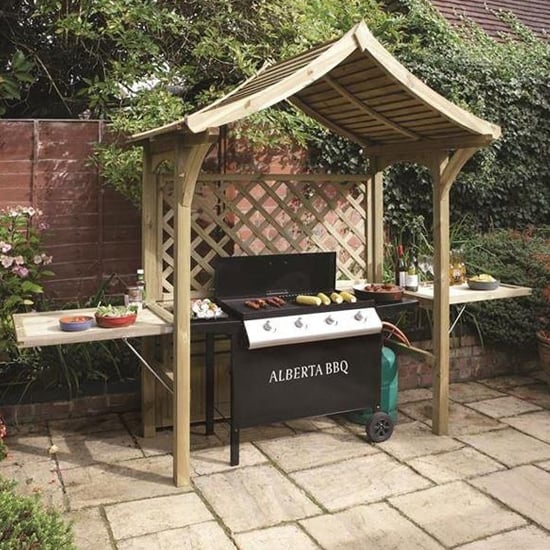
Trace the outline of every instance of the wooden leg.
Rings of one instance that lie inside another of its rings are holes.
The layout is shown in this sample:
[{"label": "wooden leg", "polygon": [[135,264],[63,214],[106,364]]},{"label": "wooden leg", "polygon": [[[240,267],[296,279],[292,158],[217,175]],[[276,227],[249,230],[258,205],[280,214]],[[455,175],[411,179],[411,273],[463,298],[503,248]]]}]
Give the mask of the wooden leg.
[{"label": "wooden leg", "polygon": [[[156,433],[155,402],[155,390],[156,380],[152,373],[142,365],[141,370],[141,407],[142,429],[143,437],[153,437]],[[143,351],[143,357],[151,364],[154,352],[154,337],[147,337],[142,339]]]}]

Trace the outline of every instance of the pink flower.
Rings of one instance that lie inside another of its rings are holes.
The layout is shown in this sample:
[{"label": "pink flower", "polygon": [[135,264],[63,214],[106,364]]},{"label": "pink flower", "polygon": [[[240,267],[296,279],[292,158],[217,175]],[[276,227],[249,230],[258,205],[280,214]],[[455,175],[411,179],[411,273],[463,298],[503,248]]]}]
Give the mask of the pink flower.
[{"label": "pink flower", "polygon": [[26,278],[29,274],[29,270],[25,267],[18,265],[12,269],[12,273],[16,274],[22,278]]},{"label": "pink flower", "polygon": [[40,222],[38,226],[38,228],[40,231],[44,231],[48,229],[49,229],[49,224],[45,222]]},{"label": "pink flower", "polygon": [[53,256],[49,256],[42,252],[41,257],[43,265],[48,265],[52,263]]},{"label": "pink flower", "polygon": [[3,241],[0,241],[0,252],[5,253],[9,252],[12,248],[12,245]]},{"label": "pink flower", "polygon": [[43,260],[43,259],[42,255],[35,255],[33,258],[33,263],[37,265],[41,264]]},{"label": "pink flower", "polygon": [[13,264],[13,260],[14,260],[12,257],[4,255],[1,255],[0,258],[0,262],[4,268],[9,268]]},{"label": "pink flower", "polygon": [[25,260],[23,256],[21,255],[14,257],[14,263],[17,265],[23,265],[25,264]]}]

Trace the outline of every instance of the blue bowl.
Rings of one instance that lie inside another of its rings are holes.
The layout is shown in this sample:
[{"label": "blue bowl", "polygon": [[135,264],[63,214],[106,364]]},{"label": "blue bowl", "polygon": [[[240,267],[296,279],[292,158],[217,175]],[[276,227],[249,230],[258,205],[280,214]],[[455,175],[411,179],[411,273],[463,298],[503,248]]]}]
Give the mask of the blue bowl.
[{"label": "blue bowl", "polygon": [[59,318],[59,322],[61,330],[70,332],[87,330],[92,326],[94,322],[94,318],[90,316],[78,315],[73,316],[67,316]]}]

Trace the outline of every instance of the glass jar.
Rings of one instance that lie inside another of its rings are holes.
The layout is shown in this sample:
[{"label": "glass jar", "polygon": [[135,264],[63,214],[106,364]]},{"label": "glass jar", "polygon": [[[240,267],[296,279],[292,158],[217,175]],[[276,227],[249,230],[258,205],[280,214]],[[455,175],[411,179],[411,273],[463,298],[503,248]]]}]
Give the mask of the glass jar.
[{"label": "glass jar", "polygon": [[466,269],[463,257],[464,256],[462,250],[451,250],[450,257],[450,267],[449,265],[450,272],[450,285],[457,285],[462,284],[466,282]]}]

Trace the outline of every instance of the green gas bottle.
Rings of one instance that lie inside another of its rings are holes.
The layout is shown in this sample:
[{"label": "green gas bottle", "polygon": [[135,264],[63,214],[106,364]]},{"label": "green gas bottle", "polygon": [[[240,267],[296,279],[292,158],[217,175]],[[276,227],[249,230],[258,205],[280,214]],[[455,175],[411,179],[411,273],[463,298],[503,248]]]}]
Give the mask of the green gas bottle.
[{"label": "green gas bottle", "polygon": [[[387,413],[395,425],[397,422],[397,406],[398,384],[398,368],[396,354],[389,348],[384,346],[382,349],[381,366],[381,390],[380,407],[382,411]],[[347,416],[350,421],[359,424],[366,424],[374,412],[371,407],[363,410],[351,411]]]}]

